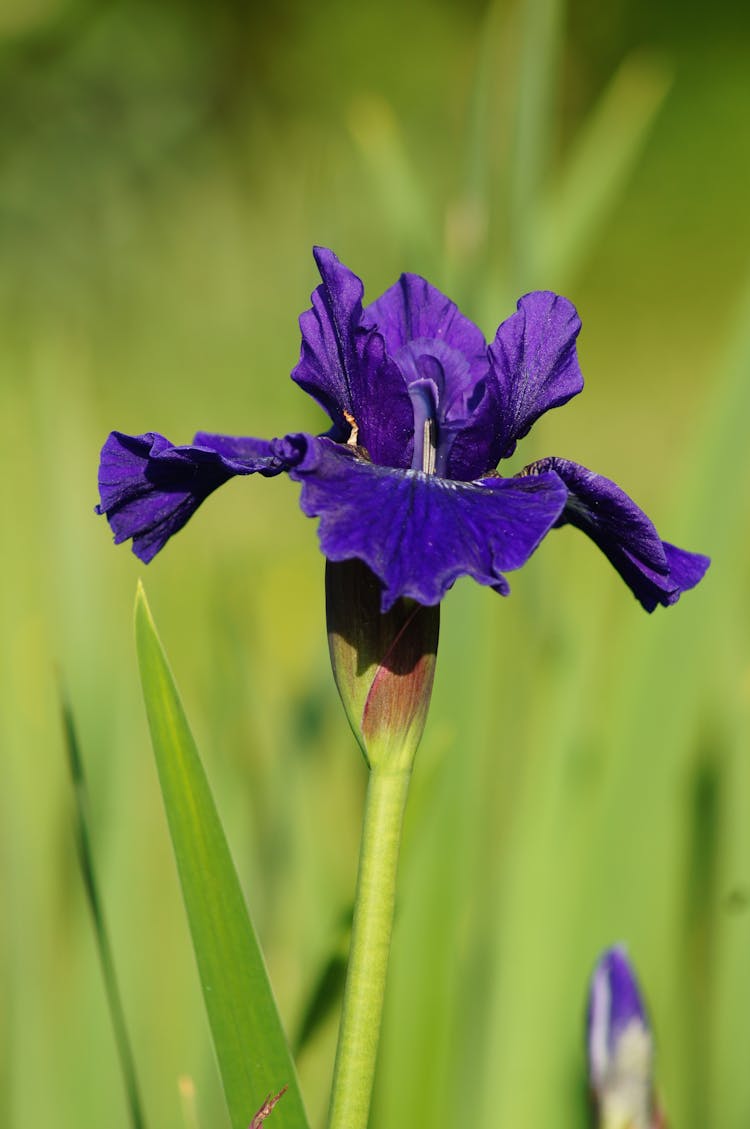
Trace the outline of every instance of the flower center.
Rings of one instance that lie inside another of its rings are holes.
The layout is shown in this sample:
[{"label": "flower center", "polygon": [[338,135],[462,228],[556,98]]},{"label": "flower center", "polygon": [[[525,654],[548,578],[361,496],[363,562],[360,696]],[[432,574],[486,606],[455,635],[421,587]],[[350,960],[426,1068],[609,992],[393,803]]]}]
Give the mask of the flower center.
[{"label": "flower center", "polygon": [[484,394],[484,382],[473,383],[466,358],[443,341],[435,339],[414,339],[400,349],[395,358],[407,384],[414,414],[414,445],[412,469],[443,477],[447,476],[449,459],[455,439],[471,422],[472,417]]},{"label": "flower center", "polygon": [[436,466],[436,456],[437,452],[435,439],[436,431],[436,425],[434,419],[426,419],[424,422],[423,433],[422,456],[422,469],[425,474],[434,474]]},{"label": "flower center", "polygon": [[[417,380],[409,386],[409,391],[414,413],[414,446],[412,462],[412,469],[419,470],[426,474],[435,474],[437,469],[438,448],[437,390],[432,380]],[[421,358],[426,361],[433,358]]]}]

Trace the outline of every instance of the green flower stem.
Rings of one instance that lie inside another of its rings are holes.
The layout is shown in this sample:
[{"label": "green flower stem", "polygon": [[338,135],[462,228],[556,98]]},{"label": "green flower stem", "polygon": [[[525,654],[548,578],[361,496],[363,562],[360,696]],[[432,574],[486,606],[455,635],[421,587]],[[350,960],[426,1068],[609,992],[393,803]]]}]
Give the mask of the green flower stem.
[{"label": "green flower stem", "polygon": [[328,1125],[330,1129],[367,1129],[381,1023],[394,910],[397,868],[403,817],[411,771],[373,767],[370,771],[362,836],[351,946],[336,1058]]}]

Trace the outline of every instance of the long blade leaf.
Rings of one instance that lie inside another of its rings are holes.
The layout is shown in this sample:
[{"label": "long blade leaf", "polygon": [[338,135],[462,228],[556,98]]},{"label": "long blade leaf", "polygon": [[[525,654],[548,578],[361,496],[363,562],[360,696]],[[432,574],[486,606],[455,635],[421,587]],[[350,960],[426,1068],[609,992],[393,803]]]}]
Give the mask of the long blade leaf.
[{"label": "long blade leaf", "polygon": [[233,1129],[246,1129],[268,1095],[289,1087],[273,1114],[276,1129],[308,1129],[294,1066],[280,1021],[264,963],[210,788],[143,590],[139,584],[135,609],[136,643],[145,702],[163,797],[211,1030]]},{"label": "long blade leaf", "polygon": [[96,946],[99,954],[108,1006],[124,1082],[128,1111],[132,1129],[146,1129],[146,1120],[140,1095],[133,1050],[129,1037],[108,931],[94,866],[94,854],[88,808],[88,795],[82,755],[71,705],[61,688],[60,694],[62,714],[63,732],[75,802],[75,830],[79,860],[86,898],[91,914]]}]

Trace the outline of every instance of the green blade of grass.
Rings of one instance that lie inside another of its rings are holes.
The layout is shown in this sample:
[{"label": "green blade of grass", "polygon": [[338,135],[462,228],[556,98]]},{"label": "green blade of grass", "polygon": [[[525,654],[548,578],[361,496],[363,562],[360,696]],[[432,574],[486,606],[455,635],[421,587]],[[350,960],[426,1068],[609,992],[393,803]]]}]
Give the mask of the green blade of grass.
[{"label": "green blade of grass", "polygon": [[138,587],[135,610],[136,642],[145,702],[163,797],[212,1035],[233,1129],[246,1129],[267,1095],[289,1087],[273,1114],[276,1129],[308,1129],[295,1070],[275,1004],[262,955],[250,918],[211,791],[141,585]]},{"label": "green blade of grass", "polygon": [[533,278],[553,277],[557,284],[574,275],[595,244],[601,230],[622,198],[628,181],[641,155],[658,113],[669,90],[671,77],[665,63],[641,53],[634,53],[622,63],[588,119],[577,135],[560,172],[540,202],[532,233],[531,261]]},{"label": "green blade of grass", "polygon": [[72,710],[65,694],[61,692],[62,723],[69,770],[75,797],[75,829],[79,861],[87,900],[92,918],[95,940],[99,955],[113,1030],[122,1071],[130,1119],[133,1129],[147,1129],[140,1095],[133,1052],[129,1037],[108,933],[94,868],[94,856],[89,823],[87,789],[82,758]]},{"label": "green blade of grass", "polygon": [[514,150],[510,171],[511,288],[521,293],[533,284],[535,228],[542,187],[547,175],[551,149],[550,141],[554,118],[556,84],[561,48],[565,0],[524,0],[521,11],[523,26],[521,36],[521,55],[518,79]]},{"label": "green blade of grass", "polygon": [[434,249],[438,244],[439,220],[433,213],[431,197],[421,180],[410,153],[409,146],[393,108],[386,99],[374,96],[361,96],[354,102],[349,115],[350,132],[364,160],[373,188],[373,201],[382,208],[383,219],[390,229],[391,236],[399,240],[406,254],[430,265],[434,262]]}]

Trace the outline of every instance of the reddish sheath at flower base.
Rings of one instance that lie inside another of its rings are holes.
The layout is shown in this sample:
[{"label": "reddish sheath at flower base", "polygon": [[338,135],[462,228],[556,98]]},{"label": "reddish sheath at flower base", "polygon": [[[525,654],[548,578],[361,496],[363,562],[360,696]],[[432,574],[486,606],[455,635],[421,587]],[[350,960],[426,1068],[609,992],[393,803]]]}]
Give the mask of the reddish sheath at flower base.
[{"label": "reddish sheath at flower base", "polygon": [[352,729],[369,765],[397,770],[410,768],[424,728],[432,691],[439,633],[439,606],[425,606],[406,598],[399,598],[387,613],[380,612],[382,584],[363,562],[355,560],[326,563],[326,604],[329,647],[334,677]]}]

